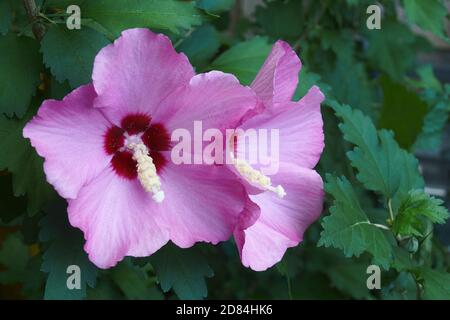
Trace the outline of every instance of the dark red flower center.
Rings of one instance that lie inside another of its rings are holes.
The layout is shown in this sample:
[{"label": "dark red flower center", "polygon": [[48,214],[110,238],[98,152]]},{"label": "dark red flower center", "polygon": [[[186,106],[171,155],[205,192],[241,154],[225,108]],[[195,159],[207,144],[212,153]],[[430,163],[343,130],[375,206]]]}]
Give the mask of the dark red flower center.
[{"label": "dark red flower center", "polygon": [[126,136],[138,135],[149,150],[149,155],[152,159],[158,173],[162,170],[167,162],[167,160],[161,152],[171,150],[170,137],[167,131],[161,123],[152,123],[150,116],[143,114],[130,114],[123,118],[121,122],[121,127],[113,126],[108,129],[104,136],[104,149],[106,153],[113,156],[111,163],[112,167],[118,175],[129,179],[133,179],[137,177],[137,173],[136,162],[133,158],[132,152],[125,147]]}]

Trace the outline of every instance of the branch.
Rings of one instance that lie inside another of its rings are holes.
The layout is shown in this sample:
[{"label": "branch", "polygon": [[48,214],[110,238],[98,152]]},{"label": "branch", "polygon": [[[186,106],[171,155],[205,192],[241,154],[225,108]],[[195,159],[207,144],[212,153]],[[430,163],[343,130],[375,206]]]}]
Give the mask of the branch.
[{"label": "branch", "polygon": [[32,31],[34,35],[37,40],[41,40],[44,35],[45,31],[45,28],[43,24],[39,21],[38,16],[38,10],[36,4],[34,0],[23,0],[23,4],[29,19],[32,24]]}]

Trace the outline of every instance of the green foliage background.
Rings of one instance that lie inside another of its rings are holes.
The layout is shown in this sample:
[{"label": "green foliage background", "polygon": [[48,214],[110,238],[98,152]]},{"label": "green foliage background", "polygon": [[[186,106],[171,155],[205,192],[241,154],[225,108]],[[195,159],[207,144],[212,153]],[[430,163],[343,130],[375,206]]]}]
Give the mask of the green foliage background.
[{"label": "green foliage background", "polygon": [[[449,215],[441,201],[426,194],[415,150],[434,150],[440,146],[449,111],[450,85],[442,83],[435,77],[432,67],[418,63],[417,54],[434,50],[427,40],[412,31],[413,24],[449,43],[443,27],[448,15],[442,0],[378,0],[383,7],[382,30],[366,29],[366,9],[373,1],[359,0],[287,0],[263,1],[250,16],[242,10],[245,0],[202,0],[192,1],[158,0],[45,0],[32,1],[0,0],[0,297],[28,299],[125,299],[270,298],[367,299],[450,299],[450,248],[441,244],[433,232],[434,224],[444,224]],[[309,229],[302,244],[288,251],[281,263],[266,272],[257,273],[242,267],[232,240],[215,247],[203,244],[184,250],[168,245],[149,258],[128,258],[111,270],[101,271],[91,264],[83,250],[83,234],[68,225],[65,204],[47,183],[42,168],[42,160],[21,134],[24,123],[33,116],[44,99],[60,99],[74,88],[90,81],[93,59],[98,51],[117,37],[122,30],[134,27],[147,27],[170,36],[177,50],[185,52],[198,72],[216,69],[235,74],[243,84],[250,84],[275,41],[280,38],[288,41],[302,58],[303,66],[295,99],[299,99],[314,84],[319,85],[327,98],[323,108],[327,146],[317,168],[326,182],[327,197],[322,218]],[[369,291],[366,286],[366,267],[374,263],[382,267],[382,289]],[[66,267],[75,264],[82,268],[82,290],[66,290]],[[82,30],[67,30],[66,25],[66,7],[72,4],[81,6]],[[399,20],[396,6],[404,9],[406,20]],[[36,10],[26,11],[23,3],[36,3]]]}]

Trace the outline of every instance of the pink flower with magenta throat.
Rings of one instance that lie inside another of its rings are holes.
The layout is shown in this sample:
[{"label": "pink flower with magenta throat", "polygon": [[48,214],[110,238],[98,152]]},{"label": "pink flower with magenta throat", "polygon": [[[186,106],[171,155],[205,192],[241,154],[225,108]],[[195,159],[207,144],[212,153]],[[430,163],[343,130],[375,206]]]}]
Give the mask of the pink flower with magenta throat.
[{"label": "pink flower with magenta throat", "polygon": [[[253,166],[243,161],[234,163],[232,169],[244,182],[249,194],[249,198],[235,230],[234,235],[243,264],[257,271],[265,270],[281,260],[287,248],[296,246],[302,241],[304,231],[321,215],[323,198],[323,182],[318,173],[313,170],[319,159],[324,147],[323,124],[319,105],[325,99],[318,87],[313,86],[299,102],[291,101],[298,82],[298,74],[301,68],[301,62],[293,50],[285,42],[277,41],[251,86],[264,105],[264,110],[245,121],[240,127],[244,131],[248,129],[279,130],[278,170],[276,174],[269,176],[264,175],[261,163]],[[245,138],[237,136],[235,144],[236,159],[245,159],[245,154],[256,154],[255,145],[250,145]]]},{"label": "pink flower with magenta throat", "polygon": [[250,88],[241,86],[234,76],[215,71],[196,75],[186,56],[177,53],[166,36],[155,34],[146,29],[132,29],[123,32],[117,40],[100,51],[94,62],[93,83],[76,89],[61,101],[48,100],[43,103],[37,114],[24,128],[24,134],[45,160],[44,169],[48,180],[62,197],[67,199],[70,224],[83,230],[86,241],[85,248],[91,261],[101,268],[112,267],[125,256],[149,256],[170,240],[180,247],[188,247],[199,241],[215,243],[230,239],[246,201],[245,189],[234,174],[217,166],[197,165],[175,165],[170,160],[171,141],[169,133],[178,128],[190,129],[194,120],[202,120],[204,128],[233,128],[239,125],[240,119],[257,105],[255,94]]}]

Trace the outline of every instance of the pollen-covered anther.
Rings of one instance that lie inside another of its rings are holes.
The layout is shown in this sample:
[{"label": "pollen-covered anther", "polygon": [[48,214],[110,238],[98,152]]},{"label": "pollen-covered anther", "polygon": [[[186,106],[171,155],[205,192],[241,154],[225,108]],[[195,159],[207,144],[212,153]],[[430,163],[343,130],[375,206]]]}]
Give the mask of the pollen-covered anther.
[{"label": "pollen-covered anther", "polygon": [[164,192],[161,188],[161,182],[159,177],[157,174],[157,170],[152,158],[148,155],[148,148],[141,142],[131,142],[126,144],[126,147],[133,152],[133,158],[137,163],[137,170],[138,178],[141,184],[145,191],[150,193],[153,195],[152,198],[155,202],[160,203],[164,200]]},{"label": "pollen-covered anther", "polygon": [[258,170],[253,168],[249,163],[242,159],[239,159],[232,157],[233,164],[236,169],[242,177],[243,177],[250,183],[257,186],[262,188],[268,191],[274,192],[279,198],[283,198],[286,194],[284,189],[280,184],[276,187],[272,186],[271,179],[263,174],[262,172]]}]

